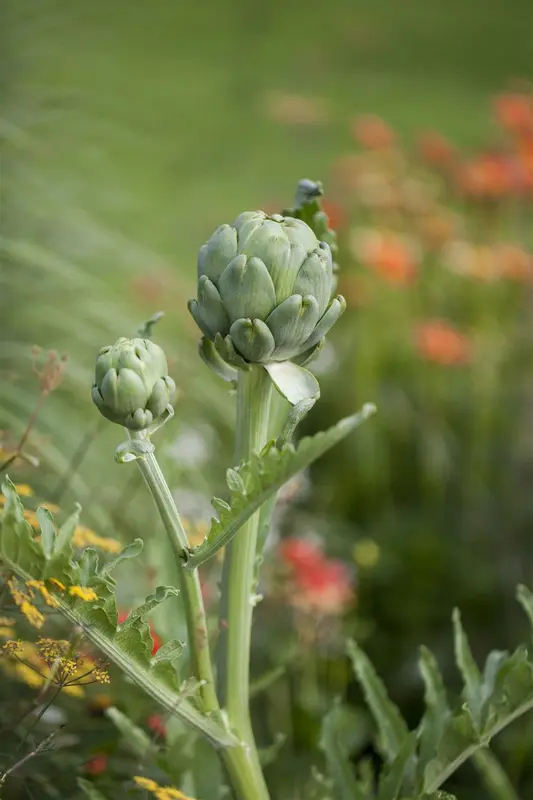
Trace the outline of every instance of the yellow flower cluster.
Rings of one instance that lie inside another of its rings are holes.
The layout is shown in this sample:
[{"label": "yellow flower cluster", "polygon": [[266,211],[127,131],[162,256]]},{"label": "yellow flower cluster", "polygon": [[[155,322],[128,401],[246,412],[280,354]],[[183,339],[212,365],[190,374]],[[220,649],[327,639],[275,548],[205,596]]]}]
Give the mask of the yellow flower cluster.
[{"label": "yellow flower cluster", "polygon": [[68,591],[71,596],[78,598],[85,602],[93,601],[97,599],[97,595],[94,589],[88,587],[80,586],[71,586]]},{"label": "yellow flower cluster", "polygon": [[43,615],[32,602],[34,595],[31,590],[27,593],[22,590],[19,583],[15,578],[11,578],[7,583],[11,596],[14,602],[30,623],[30,624],[39,629],[43,626],[45,619]]},{"label": "yellow flower cluster", "polygon": [[82,526],[77,526],[75,530],[72,542],[73,546],[79,548],[83,548],[87,546],[96,547],[106,552],[115,554],[120,552],[122,548],[121,543],[117,540],[112,538],[100,536],[89,528]]},{"label": "yellow flower cluster", "polygon": [[140,776],[134,776],[133,780],[138,787],[152,793],[157,800],[193,800],[193,798],[189,798],[179,790],[173,787],[168,786],[166,787],[160,786],[156,781]]},{"label": "yellow flower cluster", "polygon": [[87,655],[76,655],[70,642],[40,637],[36,643],[10,640],[4,643],[1,649],[4,654],[11,657],[10,659],[0,659],[0,666],[9,674],[23,681],[32,688],[40,688],[46,683],[51,683],[60,688],[68,694],[80,697],[84,696],[84,686],[95,682],[106,684],[110,683],[109,674],[97,661]]}]

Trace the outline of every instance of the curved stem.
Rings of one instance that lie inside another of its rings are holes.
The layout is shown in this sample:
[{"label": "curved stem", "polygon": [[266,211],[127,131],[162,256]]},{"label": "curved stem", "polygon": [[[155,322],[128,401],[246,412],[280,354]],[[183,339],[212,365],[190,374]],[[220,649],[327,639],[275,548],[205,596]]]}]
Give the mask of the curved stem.
[{"label": "curved stem", "polygon": [[184,604],[192,666],[195,677],[206,682],[200,689],[204,712],[219,710],[211,659],[205,611],[198,572],[189,572],[182,568],[184,551],[188,548],[188,539],[172,495],[154,454],[150,453],[136,461],[156,504],[175,555],[180,577],[180,587]]},{"label": "curved stem", "polygon": [[[240,753],[234,749],[225,753],[226,764],[240,797],[250,800],[266,800],[268,793],[259,761],[251,723],[249,705],[249,670],[252,618],[255,599],[255,566],[259,518],[257,511],[238,532],[226,549],[223,580],[223,618],[221,641],[221,671],[219,676],[230,727],[246,746]],[[236,463],[249,460],[252,454],[260,452],[267,442],[272,385],[268,374],[261,366],[254,366],[248,371],[239,373],[237,403]],[[246,767],[249,778],[242,774]]]}]

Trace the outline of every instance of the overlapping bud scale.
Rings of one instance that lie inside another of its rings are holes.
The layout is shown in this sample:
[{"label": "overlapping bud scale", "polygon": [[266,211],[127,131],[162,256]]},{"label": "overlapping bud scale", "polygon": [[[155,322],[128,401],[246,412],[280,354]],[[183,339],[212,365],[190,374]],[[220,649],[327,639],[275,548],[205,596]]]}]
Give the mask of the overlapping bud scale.
[{"label": "overlapping bud scale", "polygon": [[132,339],[120,338],[114,345],[102,348],[96,362],[95,379],[92,391],[92,399],[100,411],[107,419],[133,430],[142,430],[147,428],[164,413],[171,402],[175,392],[175,383],[168,375],[167,361],[164,352],[158,345],[147,339],[136,338]]},{"label": "overlapping bud scale", "polygon": [[189,302],[189,310],[206,338],[213,341],[219,336],[247,362],[257,363],[290,360],[307,352],[320,342],[345,308],[345,301],[341,296],[331,299],[333,287],[332,259],[329,245],[318,240],[310,227],[299,219],[256,211],[240,214],[232,224],[220,226],[200,250],[198,261],[198,297]]}]

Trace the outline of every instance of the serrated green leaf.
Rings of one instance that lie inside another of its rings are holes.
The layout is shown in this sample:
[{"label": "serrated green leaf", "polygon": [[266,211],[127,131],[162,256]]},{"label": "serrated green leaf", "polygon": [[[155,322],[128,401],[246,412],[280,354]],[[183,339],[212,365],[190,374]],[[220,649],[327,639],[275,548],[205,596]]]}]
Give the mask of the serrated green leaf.
[{"label": "serrated green leaf", "polygon": [[[341,800],[368,800],[368,795],[360,785],[356,778],[354,767],[350,759],[356,745],[361,743],[353,739],[357,732],[356,723],[361,723],[361,717],[349,709],[336,704],[326,715],[322,723],[320,742],[320,747],[325,755],[329,772],[332,777],[337,797]],[[361,728],[359,724],[359,733],[361,733]]]},{"label": "serrated green leaf", "polygon": [[116,556],[105,563],[100,571],[100,575],[104,576],[110,574],[122,562],[129,559],[137,557],[142,552],[144,544],[141,539],[138,538],[123,548]]},{"label": "serrated green leaf", "polygon": [[56,529],[53,516],[49,510],[43,507],[39,507],[36,512],[37,519],[39,523],[41,531],[41,538],[44,556],[47,560],[51,558],[55,547],[56,533]]},{"label": "serrated green leaf", "polygon": [[463,694],[475,725],[479,730],[481,726],[482,688],[481,674],[478,667],[472,655],[467,637],[462,626],[460,613],[458,609],[454,609],[453,616],[455,658],[464,682],[464,687]]},{"label": "serrated green leaf", "polygon": [[78,786],[86,797],[90,800],[107,800],[106,796],[101,793],[91,782],[85,779],[78,777],[77,780]]},{"label": "serrated green leaf", "polygon": [[30,574],[42,572],[45,561],[44,552],[41,545],[35,540],[32,528],[24,518],[24,507],[18,496],[14,485],[7,476],[2,485],[2,491],[6,499],[5,505],[2,514],[2,524],[0,528],[0,555],[6,563],[17,563]]},{"label": "serrated green leaf", "polygon": [[429,761],[424,771],[424,790],[430,793],[437,790],[456,770],[463,763],[471,756],[480,745],[479,736],[474,726],[471,713],[462,709],[447,720],[439,743],[434,758]]},{"label": "serrated green leaf", "polygon": [[379,788],[377,800],[397,800],[403,787],[405,778],[412,769],[416,746],[416,734],[413,732],[408,735],[394,760],[383,769],[379,783]]},{"label": "serrated green leaf", "polygon": [[243,481],[237,470],[229,468],[226,473],[226,480],[229,490],[233,493],[246,494],[246,489]]},{"label": "serrated green leaf", "polygon": [[152,665],[158,664],[164,662],[171,663],[182,655],[184,648],[184,643],[181,641],[176,639],[172,639],[161,646],[152,658]]},{"label": "serrated green leaf", "polygon": [[290,479],[303,470],[365,421],[376,410],[373,405],[367,403],[359,413],[344,419],[327,431],[302,439],[297,448],[288,443],[279,450],[274,442],[270,442],[260,455],[236,468],[246,488],[246,494],[232,492],[230,507],[224,508],[217,504],[220,514],[219,518],[212,521],[210,530],[203,543],[191,551],[184,567],[194,569],[214,555],[229,542],[250,517]]},{"label": "serrated green leaf", "polygon": [[420,778],[427,763],[434,757],[447,720],[451,713],[449,708],[443,680],[435,657],[430,650],[422,646],[420,650],[419,668],[425,687],[425,698],[426,710],[419,726],[419,754],[418,769]]},{"label": "serrated green leaf", "polygon": [[364,651],[351,639],[348,643],[348,653],[351,659],[355,674],[363,690],[368,704],[380,733],[380,744],[386,761],[390,763],[397,757],[409,734],[409,729],[398,708],[389,698],[385,686],[377,674],[371,662]]},{"label": "serrated green leaf", "polygon": [[174,587],[158,586],[153,594],[149,595],[143,605],[131,611],[125,621],[121,624],[115,637],[116,643],[129,657],[146,665],[151,662],[151,653],[153,645],[149,627],[145,619],[150,611],[170,596],[176,596],[179,592]]},{"label": "serrated green leaf", "polygon": [[[187,682],[177,690],[172,682],[161,676],[159,669],[165,662],[152,665],[151,656],[152,643],[144,618],[149,611],[168,597],[178,592],[170,587],[159,587],[140,608],[132,611],[124,624],[117,630],[117,612],[113,581],[99,572],[90,573],[98,568],[97,560],[85,550],[79,562],[71,562],[70,573],[82,576],[92,585],[98,587],[96,600],[85,602],[69,594],[68,589],[72,584],[66,583],[67,592],[55,594],[58,601],[58,610],[73,624],[81,628],[87,637],[105,656],[109,661],[117,665],[136,685],[172,714],[176,714],[217,747],[237,746],[239,740],[212,716],[204,715],[187,698],[198,689],[198,681]],[[0,518],[0,561],[23,581],[43,579],[50,562],[46,561],[41,543],[34,538],[32,529],[23,518],[23,507],[12,484],[6,479],[3,488],[6,498],[6,509]]]},{"label": "serrated green leaf", "polygon": [[106,710],[105,714],[113,723],[122,735],[126,743],[132,752],[141,760],[157,751],[158,748],[154,744],[150,736],[141,728],[134,723],[128,716],[121,712],[118,708],[112,706]]}]

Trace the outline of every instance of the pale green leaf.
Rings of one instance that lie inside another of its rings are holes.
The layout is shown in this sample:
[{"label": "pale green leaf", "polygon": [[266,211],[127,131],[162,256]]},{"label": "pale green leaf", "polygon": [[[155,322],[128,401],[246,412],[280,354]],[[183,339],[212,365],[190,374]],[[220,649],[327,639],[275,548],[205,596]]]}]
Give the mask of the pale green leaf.
[{"label": "pale green leaf", "polygon": [[351,659],[355,674],[363,690],[368,704],[380,733],[380,745],[386,761],[390,763],[397,757],[409,734],[407,725],[396,705],[389,699],[385,686],[377,674],[371,662],[364,651],[351,639],[348,643],[348,653]]},{"label": "pale green leaf", "polygon": [[425,685],[425,700],[426,710],[419,726],[419,773],[423,771],[428,762],[434,757],[441,739],[446,722],[451,713],[448,704],[445,686],[435,657],[430,650],[422,646],[420,650],[419,669]]},{"label": "pale green leaf", "polygon": [[264,367],[269,374],[272,381],[276,388],[284,398],[294,406],[306,400],[313,399],[317,399],[320,395],[320,388],[317,380],[313,374],[303,367],[289,361],[273,362],[265,364]]},{"label": "pale green leaf", "polygon": [[338,800],[370,800],[368,793],[360,785],[356,778],[354,767],[350,757],[366,735],[366,726],[362,721],[362,717],[349,709],[336,704],[325,716],[322,723],[320,742],[320,747],[323,751],[327,762],[328,770],[333,782]]},{"label": "pale green leaf", "polygon": [[479,729],[481,725],[482,683],[480,671],[472,655],[467,637],[462,626],[460,613],[458,609],[454,609],[453,616],[455,656],[457,664],[463,678],[464,684],[463,694],[475,725]]},{"label": "pale green leaf", "polygon": [[50,559],[54,551],[56,536],[56,529],[53,516],[49,510],[43,507],[39,507],[36,512],[37,519],[39,523],[41,531],[41,536],[43,551],[46,559]]},{"label": "pale green leaf", "polygon": [[406,778],[412,770],[416,747],[416,734],[413,732],[408,735],[394,760],[388,765],[384,767],[380,777],[377,800],[398,800]]},{"label": "pale green leaf", "polygon": [[125,547],[114,557],[105,563],[100,572],[101,575],[107,575],[113,571],[121,563],[126,560],[137,557],[143,551],[143,542],[140,538],[136,539]]}]

